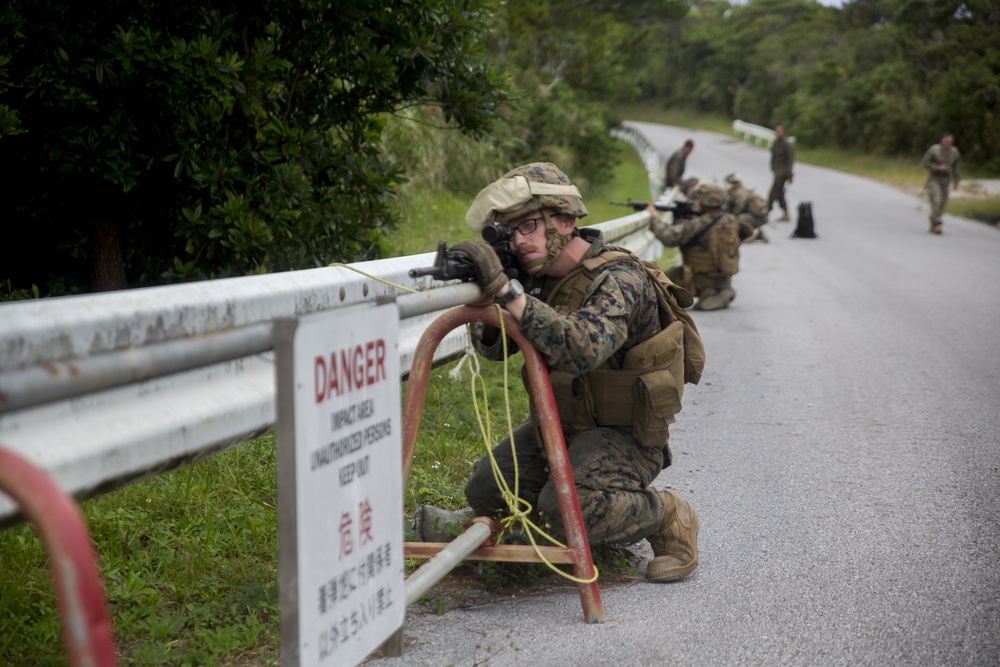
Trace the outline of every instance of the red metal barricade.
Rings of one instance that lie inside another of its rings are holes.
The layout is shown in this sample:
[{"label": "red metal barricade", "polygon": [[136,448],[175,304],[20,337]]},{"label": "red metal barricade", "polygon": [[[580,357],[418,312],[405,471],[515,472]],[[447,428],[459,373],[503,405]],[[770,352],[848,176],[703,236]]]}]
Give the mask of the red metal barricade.
[{"label": "red metal barricade", "polygon": [[90,537],[76,503],[44,472],[20,456],[0,446],[0,490],[13,498],[28,521],[35,525],[48,555],[61,617],[64,641],[70,664],[74,667],[112,667],[117,665],[108,610]]},{"label": "red metal barricade", "polygon": [[[573,564],[575,577],[586,582],[593,579],[595,571],[585,530],[546,364],[540,353],[522,335],[515,319],[507,311],[502,311],[506,331],[515,341],[523,354],[537,414],[567,538],[567,547],[543,546],[537,547],[550,563]],[[462,306],[451,310],[438,317],[424,332],[415,351],[402,411],[403,431],[403,469],[404,489],[408,480],[435,350],[445,336],[455,328],[476,321],[501,326],[495,307]],[[501,545],[478,548],[469,555],[468,559],[525,562],[542,562],[532,545]],[[605,622],[605,615],[598,585],[594,582],[578,584],[585,620],[589,623]],[[415,558],[429,558],[440,552],[445,544],[408,542],[404,546],[404,556]]]}]

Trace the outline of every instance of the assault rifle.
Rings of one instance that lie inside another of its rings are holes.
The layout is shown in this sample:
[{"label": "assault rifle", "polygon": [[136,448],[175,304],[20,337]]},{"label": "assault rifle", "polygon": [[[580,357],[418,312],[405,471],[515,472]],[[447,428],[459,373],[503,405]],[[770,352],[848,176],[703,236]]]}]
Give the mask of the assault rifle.
[{"label": "assault rifle", "polygon": [[[440,281],[459,280],[466,282],[476,278],[474,265],[468,254],[462,251],[448,249],[444,240],[439,242],[433,266],[409,270],[409,277],[414,278],[429,276]],[[523,272],[510,246],[514,236],[514,231],[509,225],[488,225],[481,232],[481,237],[492,246],[508,276],[513,278],[518,277],[523,278]]]},{"label": "assault rifle", "polygon": [[657,211],[668,211],[674,213],[675,218],[686,218],[699,216],[701,214],[694,209],[691,202],[684,200],[678,201],[671,205],[629,199],[625,202],[610,201],[609,205],[626,206],[630,207],[637,211],[644,211],[651,203]]}]

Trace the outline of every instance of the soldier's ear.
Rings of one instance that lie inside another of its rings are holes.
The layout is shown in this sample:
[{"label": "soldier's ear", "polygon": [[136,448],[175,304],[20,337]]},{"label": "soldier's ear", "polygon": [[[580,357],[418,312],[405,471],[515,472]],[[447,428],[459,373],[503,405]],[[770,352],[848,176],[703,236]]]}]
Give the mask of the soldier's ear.
[{"label": "soldier's ear", "polygon": [[571,216],[560,214],[550,216],[553,222],[557,231],[561,234],[566,235],[570,235],[575,227],[576,219]]}]

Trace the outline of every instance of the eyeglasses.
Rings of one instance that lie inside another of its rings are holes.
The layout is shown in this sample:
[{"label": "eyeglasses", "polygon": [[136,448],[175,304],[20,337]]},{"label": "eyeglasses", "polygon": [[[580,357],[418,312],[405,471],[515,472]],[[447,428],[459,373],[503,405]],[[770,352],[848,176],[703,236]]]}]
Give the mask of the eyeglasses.
[{"label": "eyeglasses", "polygon": [[515,226],[511,226],[512,231],[519,233],[523,236],[526,236],[534,232],[540,222],[544,222],[544,217],[526,219]]}]

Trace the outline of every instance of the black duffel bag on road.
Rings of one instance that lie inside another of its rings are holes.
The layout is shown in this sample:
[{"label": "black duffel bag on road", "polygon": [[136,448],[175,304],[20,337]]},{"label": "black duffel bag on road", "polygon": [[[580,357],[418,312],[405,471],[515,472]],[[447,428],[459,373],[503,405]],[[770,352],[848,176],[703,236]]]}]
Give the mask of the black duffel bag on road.
[{"label": "black duffel bag on road", "polygon": [[801,202],[798,207],[798,218],[797,225],[790,237],[797,238],[817,238],[811,204],[811,202]]}]

